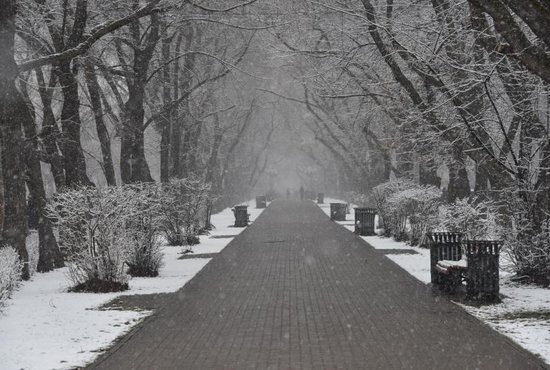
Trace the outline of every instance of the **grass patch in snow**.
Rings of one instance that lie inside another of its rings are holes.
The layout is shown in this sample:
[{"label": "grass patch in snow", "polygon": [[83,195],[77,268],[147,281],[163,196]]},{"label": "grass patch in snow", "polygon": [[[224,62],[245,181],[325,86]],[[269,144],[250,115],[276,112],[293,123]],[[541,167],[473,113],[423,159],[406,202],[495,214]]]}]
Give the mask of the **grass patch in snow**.
[{"label": "grass patch in snow", "polygon": [[550,325],[550,310],[538,310],[534,311],[523,311],[509,312],[505,313],[501,316],[499,316],[489,319],[493,321],[504,320],[538,320],[547,321]]}]

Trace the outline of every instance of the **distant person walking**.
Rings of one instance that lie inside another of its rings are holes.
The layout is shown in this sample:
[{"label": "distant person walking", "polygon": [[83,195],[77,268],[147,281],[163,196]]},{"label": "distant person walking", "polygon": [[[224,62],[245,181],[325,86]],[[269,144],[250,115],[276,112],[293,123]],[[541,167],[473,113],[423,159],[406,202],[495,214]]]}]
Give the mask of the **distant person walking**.
[{"label": "distant person walking", "polygon": [[286,194],[286,198],[289,199],[290,197],[290,191],[287,187]]},{"label": "distant person walking", "polygon": [[302,200],[303,202],[304,198],[304,190],[303,186],[301,186],[299,192],[300,190],[300,200]]}]

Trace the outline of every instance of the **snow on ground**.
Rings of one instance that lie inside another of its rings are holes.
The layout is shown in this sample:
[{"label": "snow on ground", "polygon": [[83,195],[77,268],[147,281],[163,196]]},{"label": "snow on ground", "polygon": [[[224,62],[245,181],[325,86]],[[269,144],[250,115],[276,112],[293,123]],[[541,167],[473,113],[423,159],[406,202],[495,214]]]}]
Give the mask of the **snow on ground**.
[{"label": "snow on ground", "polygon": [[390,238],[385,238],[378,236],[367,236],[365,237],[361,237],[376,249],[383,250],[407,250],[417,252],[414,254],[410,254],[406,253],[402,254],[389,254],[385,256],[390,259],[416,278],[427,285],[431,281],[430,266],[430,255],[428,249],[409,246],[402,242],[397,242]]},{"label": "snow on ground", "polygon": [[[175,292],[187,283],[208,263],[211,259],[180,259],[182,247],[163,247],[164,265],[157,278],[132,278],[129,284],[131,289],[125,292],[103,294],[81,293],[67,293],[69,284],[65,275],[67,269],[59,269],[49,273],[34,275],[30,281],[24,283],[7,303],[0,315],[0,369],[54,369],[79,367],[91,362],[117,338],[127,332],[134,325],[152,313],[148,311],[98,310],[96,308],[121,295],[165,293]],[[211,217],[215,228],[210,236],[223,235],[236,235],[245,229],[231,227],[234,221],[233,212],[229,208]],[[194,253],[219,253],[233,238],[213,238],[209,236],[201,236],[201,244],[194,247]],[[249,209],[252,222],[263,210]]]},{"label": "snow on ground", "polygon": [[[460,304],[466,311],[489,325],[496,330],[512,339],[528,350],[538,355],[545,361],[550,364],[550,289],[515,283],[509,280],[509,272],[501,271],[500,293],[504,296],[502,303],[477,307]],[[378,236],[361,237],[374,248],[380,250],[387,250],[391,253],[386,256],[419,280],[426,284],[430,284],[430,263],[429,250],[424,248],[412,247],[402,242],[397,242],[392,239]],[[320,206],[325,213],[330,217],[330,202],[342,202],[337,199],[326,200],[326,204]],[[353,230],[348,224],[353,224],[353,215],[347,215],[347,221],[337,223],[342,224],[348,229]],[[400,250],[407,250],[416,252],[416,254],[392,254]],[[506,263],[501,263],[502,267]]]},{"label": "snow on ground", "polygon": [[[210,231],[209,235],[200,235],[200,244],[193,246],[192,250],[194,254],[200,254],[219,253],[234,237],[244,230],[244,228],[237,228],[233,226],[235,221],[235,219],[231,208],[226,208],[224,211],[211,216],[211,222],[214,226],[213,230]],[[254,222],[264,209],[255,209],[255,202],[249,201],[241,204],[244,205],[248,205],[249,221]]]},{"label": "snow on ground", "polygon": [[192,278],[209,260],[203,259],[178,260],[180,248],[174,247],[164,247],[164,265],[158,278],[134,278],[130,280],[130,290],[120,293],[97,294],[89,293],[67,293],[69,284],[65,275],[67,269],[59,269],[49,273],[35,275],[31,281],[25,283],[12,297],[0,317],[0,369],[39,369],[70,368],[83,365],[91,361],[98,355],[97,351],[103,349],[151,312],[144,312],[109,310],[105,311],[94,309],[121,295],[161,293],[174,292]]},{"label": "snow on ground", "polygon": [[500,293],[505,296],[500,304],[477,307],[461,305],[472,315],[484,321],[498,331],[506,335],[527,349],[543,358],[550,365],[550,289],[527,285],[523,285],[501,278]]}]

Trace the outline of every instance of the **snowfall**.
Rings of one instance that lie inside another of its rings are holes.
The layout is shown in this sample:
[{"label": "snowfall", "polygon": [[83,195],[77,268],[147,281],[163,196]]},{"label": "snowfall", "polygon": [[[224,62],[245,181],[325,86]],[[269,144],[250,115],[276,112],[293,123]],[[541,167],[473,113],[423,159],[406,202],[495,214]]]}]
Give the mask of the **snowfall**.
[{"label": "snowfall", "polygon": [[[476,307],[455,302],[472,315],[499,332],[507,336],[526,349],[541,357],[546,363],[550,364],[550,289],[511,282],[510,263],[507,259],[505,254],[501,254],[500,265],[504,267],[500,272],[500,293],[503,298],[501,303]],[[362,238],[375,249],[382,250],[391,250],[386,256],[410,274],[423,283],[430,284],[430,257],[429,249],[424,248],[412,247],[402,242],[397,242],[392,239],[379,236],[367,236]],[[354,231],[353,215],[347,215],[347,221],[335,221],[350,231]],[[319,206],[330,217],[330,202],[344,202],[336,199],[325,198],[325,204]],[[399,250],[407,252],[402,254],[393,254]]]},{"label": "snowfall", "polygon": [[[232,227],[234,220],[233,212],[229,208],[212,216],[212,223],[215,227],[209,235],[200,237],[201,243],[193,247],[193,252],[198,258],[179,259],[182,255],[183,247],[163,247],[164,265],[157,278],[132,278],[129,283],[130,290],[120,293],[97,294],[87,293],[67,293],[69,285],[65,269],[59,269],[49,273],[35,274],[30,281],[24,282],[0,311],[0,369],[69,369],[83,366],[91,362],[100,354],[110,347],[115,340],[153,312],[149,311],[126,311],[118,309],[107,310],[98,308],[123,295],[169,293],[177,291],[196,275],[210,260],[210,258],[200,258],[200,254],[208,254],[219,253],[237,235],[244,229]],[[253,208],[253,201],[242,204],[249,205],[248,211],[252,222],[258,217],[262,210]]]}]

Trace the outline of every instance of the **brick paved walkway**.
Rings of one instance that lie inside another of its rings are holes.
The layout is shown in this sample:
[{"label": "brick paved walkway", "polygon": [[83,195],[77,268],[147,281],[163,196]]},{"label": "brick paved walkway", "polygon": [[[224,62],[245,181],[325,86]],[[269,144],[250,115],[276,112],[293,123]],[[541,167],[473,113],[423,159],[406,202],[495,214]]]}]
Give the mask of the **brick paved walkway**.
[{"label": "brick paved walkway", "polygon": [[172,296],[164,307],[97,362],[93,367],[109,369],[402,369],[519,369],[542,368],[543,364],[535,358],[446,300],[434,297],[430,290],[344,228],[331,222],[316,205],[309,202],[277,201],[183,288]]}]

